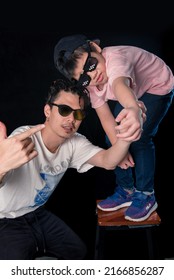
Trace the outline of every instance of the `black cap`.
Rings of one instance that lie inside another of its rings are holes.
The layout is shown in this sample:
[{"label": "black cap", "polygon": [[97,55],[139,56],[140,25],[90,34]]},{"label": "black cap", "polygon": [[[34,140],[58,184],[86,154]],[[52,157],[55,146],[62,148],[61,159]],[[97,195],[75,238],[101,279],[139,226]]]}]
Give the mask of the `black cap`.
[{"label": "black cap", "polygon": [[62,72],[62,68],[61,70],[58,64],[58,59],[60,55],[60,52],[64,52],[64,57],[65,61],[69,59],[71,55],[77,48],[86,44],[88,43],[86,42],[92,41],[96,42],[99,46],[100,42],[100,39],[90,40],[84,35],[80,34],[76,34],[74,35],[73,35],[61,38],[56,45],[54,49],[54,63],[57,69],[61,72]]}]

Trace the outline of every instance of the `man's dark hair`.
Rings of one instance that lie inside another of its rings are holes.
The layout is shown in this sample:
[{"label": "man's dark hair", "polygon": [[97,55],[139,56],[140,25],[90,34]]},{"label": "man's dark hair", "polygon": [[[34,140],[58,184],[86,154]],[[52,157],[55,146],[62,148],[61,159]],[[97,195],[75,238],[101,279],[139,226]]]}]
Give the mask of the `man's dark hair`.
[{"label": "man's dark hair", "polygon": [[83,87],[77,87],[67,80],[63,79],[58,79],[54,81],[53,81],[50,86],[48,92],[48,96],[46,100],[46,104],[49,104],[51,107],[51,103],[54,103],[55,99],[59,96],[59,94],[62,90],[66,92],[70,92],[73,94],[77,94],[81,100],[81,97],[84,101],[84,109],[88,109],[87,108],[89,105],[90,104],[89,93],[87,89]]}]

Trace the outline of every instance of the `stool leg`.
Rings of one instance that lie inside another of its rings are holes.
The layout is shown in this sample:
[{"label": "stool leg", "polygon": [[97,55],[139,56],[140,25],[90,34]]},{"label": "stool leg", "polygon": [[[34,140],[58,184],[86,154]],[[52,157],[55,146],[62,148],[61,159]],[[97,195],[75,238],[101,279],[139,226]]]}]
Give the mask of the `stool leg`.
[{"label": "stool leg", "polygon": [[104,242],[105,230],[104,228],[99,226],[98,224],[96,227],[96,235],[95,250],[95,259],[97,260],[101,260],[105,258],[103,258],[104,256]]},{"label": "stool leg", "polygon": [[153,261],[154,257],[154,250],[152,237],[152,233],[151,228],[146,228],[146,234],[148,246],[148,249],[149,259],[152,259]]},{"label": "stool leg", "polygon": [[99,243],[99,226],[97,223],[96,230],[96,235],[95,246],[94,259],[97,260],[98,259],[98,255]]}]

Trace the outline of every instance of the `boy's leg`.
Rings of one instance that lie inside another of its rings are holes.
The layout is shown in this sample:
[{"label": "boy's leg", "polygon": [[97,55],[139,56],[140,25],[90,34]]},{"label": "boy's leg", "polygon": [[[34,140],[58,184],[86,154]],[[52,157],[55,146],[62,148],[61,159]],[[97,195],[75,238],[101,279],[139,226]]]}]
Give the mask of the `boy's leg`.
[{"label": "boy's leg", "polygon": [[[104,211],[112,211],[117,210],[123,207],[125,207],[130,205],[132,201],[132,194],[134,191],[134,179],[132,171],[132,168],[125,169],[119,168],[121,167],[117,167],[114,171],[115,175],[116,185],[114,194],[99,202],[97,205],[98,208]],[[113,114],[114,114],[115,118],[123,108],[118,102],[116,102]],[[106,142],[109,148],[111,144],[107,136],[106,137]]]},{"label": "boy's leg", "polygon": [[141,99],[147,107],[147,117],[146,121],[143,126],[143,132],[140,140],[136,141],[131,144],[130,151],[134,159],[135,163],[135,174],[136,182],[135,187],[138,192],[135,192],[132,204],[127,210],[125,214],[126,219],[137,221],[142,221],[148,218],[151,213],[157,208],[156,200],[154,194],[154,185],[155,163],[155,147],[153,139],[157,132],[160,124],[162,120],[165,116],[171,104],[173,93],[171,93],[162,96],[145,93]]}]

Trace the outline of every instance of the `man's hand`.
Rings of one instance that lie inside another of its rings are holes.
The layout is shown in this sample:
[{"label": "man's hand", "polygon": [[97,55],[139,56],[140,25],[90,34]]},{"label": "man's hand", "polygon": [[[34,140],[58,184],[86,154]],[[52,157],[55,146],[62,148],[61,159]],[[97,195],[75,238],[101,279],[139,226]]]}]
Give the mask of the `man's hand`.
[{"label": "man's hand", "polygon": [[145,105],[142,101],[138,100],[137,102],[139,107],[140,107],[142,111],[142,114],[143,122],[147,121],[146,120],[146,115],[147,109]]},{"label": "man's hand", "polygon": [[43,124],[37,125],[34,127],[28,130],[17,135],[12,136],[8,138],[7,137],[6,127],[4,123],[0,122],[0,180],[5,174],[5,173],[12,169],[18,168],[20,166],[28,162],[37,156],[37,152],[34,148],[34,144],[31,139],[30,136],[44,128],[46,126]]}]

